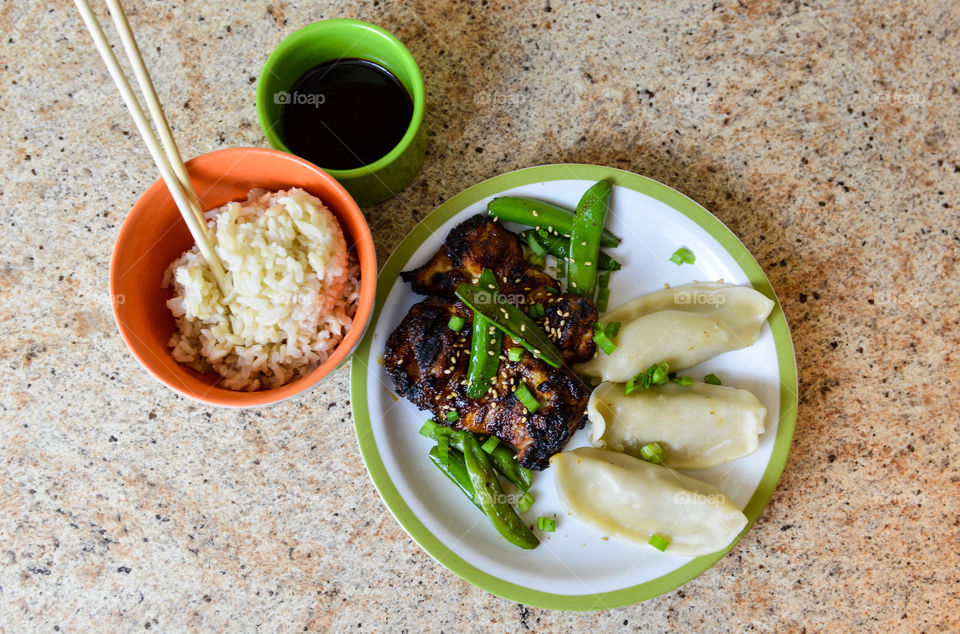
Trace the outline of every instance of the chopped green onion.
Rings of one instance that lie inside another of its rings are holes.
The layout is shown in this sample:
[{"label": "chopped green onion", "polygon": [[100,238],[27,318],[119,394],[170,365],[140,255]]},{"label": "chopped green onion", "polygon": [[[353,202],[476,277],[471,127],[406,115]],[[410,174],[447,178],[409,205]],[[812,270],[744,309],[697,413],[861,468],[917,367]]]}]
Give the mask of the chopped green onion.
[{"label": "chopped green onion", "polygon": [[463,317],[456,315],[450,317],[450,319],[448,322],[448,328],[453,331],[458,332],[464,327],[465,321]]},{"label": "chopped green onion", "polygon": [[535,231],[527,231],[522,235],[525,235],[528,246],[534,255],[541,258],[547,254],[547,249],[539,240]]},{"label": "chopped green onion", "polygon": [[517,362],[521,360],[523,353],[523,347],[519,346],[508,349],[508,359],[513,362]]},{"label": "chopped green onion", "polygon": [[438,443],[438,457],[441,463],[445,465],[449,463],[449,444],[450,438],[446,435],[439,435],[437,439]]},{"label": "chopped green onion", "polygon": [[609,288],[609,284],[611,275],[610,271],[601,271],[598,275],[598,288],[603,289]]},{"label": "chopped green onion", "polygon": [[670,540],[664,537],[657,534],[654,534],[650,539],[648,543],[655,548],[661,551],[665,551],[670,544]]},{"label": "chopped green onion", "polygon": [[687,386],[692,385],[693,381],[691,377],[685,376],[672,376],[670,380],[682,386]]},{"label": "chopped green onion", "polygon": [[704,382],[708,384],[715,385],[722,385],[721,379],[715,374],[711,373],[704,377]]},{"label": "chopped green onion", "polygon": [[500,442],[499,438],[495,436],[490,436],[481,446],[484,452],[488,454],[492,453],[497,446]]},{"label": "chopped green onion", "polygon": [[531,318],[535,319],[539,319],[545,317],[545,310],[542,304],[538,302],[534,304],[529,308],[528,313]]},{"label": "chopped green onion", "polygon": [[540,404],[534,396],[530,392],[524,383],[521,382],[520,384],[514,392],[514,394],[521,402],[530,413],[535,413],[540,408]]},{"label": "chopped green onion", "polygon": [[628,395],[641,388],[648,389],[653,386],[662,384],[668,382],[669,370],[668,363],[652,364],[646,371],[638,374],[627,382],[624,394]]},{"label": "chopped green onion", "polygon": [[453,410],[448,410],[445,416],[446,418],[449,422],[456,422],[459,418],[459,416],[457,412]]},{"label": "chopped green onion", "polygon": [[693,264],[695,261],[695,255],[690,250],[681,247],[672,254],[669,259],[679,266],[685,263],[688,264]]},{"label": "chopped green onion", "polygon": [[611,322],[605,326],[604,330],[607,336],[612,339],[618,335],[621,326],[620,322]]},{"label": "chopped green onion", "polygon": [[602,313],[606,311],[609,304],[610,292],[609,288],[605,288],[601,287],[598,292],[597,298],[596,305],[598,312]]},{"label": "chopped green onion", "polygon": [[541,516],[542,517],[538,517],[538,528],[545,532],[555,532],[556,523],[555,519]]},{"label": "chopped green onion", "polygon": [[618,348],[608,337],[602,329],[598,329],[593,336],[593,340],[604,353],[608,355],[613,353]]},{"label": "chopped green onion", "polygon": [[420,435],[427,437],[433,437],[442,427],[433,420],[432,419],[428,419],[419,431]]},{"label": "chopped green onion", "polygon": [[517,511],[520,513],[526,512],[535,502],[535,498],[527,491],[519,500],[516,505]]},{"label": "chopped green onion", "polygon": [[546,291],[554,294],[558,294],[560,290],[556,288],[551,286],[547,286],[543,288]]},{"label": "chopped green onion", "polygon": [[644,445],[640,450],[641,458],[647,461],[655,464],[662,465],[665,457],[665,452],[659,443],[654,442]]},{"label": "chopped green onion", "polygon": [[543,270],[546,264],[545,256],[539,256],[532,252],[529,252],[526,256],[526,261],[532,266],[538,269]]},{"label": "chopped green onion", "polygon": [[566,277],[567,264],[565,259],[561,258],[557,258],[557,277],[560,278]]}]

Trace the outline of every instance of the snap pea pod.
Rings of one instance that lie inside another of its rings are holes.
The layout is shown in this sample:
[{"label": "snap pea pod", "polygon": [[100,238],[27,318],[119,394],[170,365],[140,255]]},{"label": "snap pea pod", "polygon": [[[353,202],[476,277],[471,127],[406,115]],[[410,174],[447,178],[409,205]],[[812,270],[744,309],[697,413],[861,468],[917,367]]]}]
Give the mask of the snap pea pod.
[{"label": "snap pea pod", "polygon": [[568,292],[593,299],[596,290],[599,253],[604,222],[612,189],[611,183],[604,181],[599,181],[585,192],[578,205],[574,218],[570,246],[568,268]]},{"label": "snap pea pod", "polygon": [[[517,223],[560,234],[572,235],[574,220],[574,213],[562,207],[543,201],[526,198],[509,196],[495,198],[488,203],[488,214],[498,219]],[[621,239],[609,231],[603,229],[601,242],[604,247],[617,247]]]},{"label": "snap pea pod", "polygon": [[[520,465],[516,459],[514,450],[501,444],[488,454],[490,461],[495,469],[516,487],[525,492],[532,486],[532,472]],[[463,435],[457,430],[438,425],[432,429],[431,434],[434,438],[439,434],[448,435],[451,448],[464,452]]]},{"label": "snap pea pod", "polygon": [[[571,240],[561,236],[554,236],[542,231],[529,230],[523,234],[526,238],[528,242],[534,241],[549,254],[559,258],[565,258],[569,256],[570,250]],[[621,268],[620,263],[603,251],[600,251],[598,258],[598,269],[604,271],[615,271]]]},{"label": "snap pea pod", "polygon": [[429,453],[429,458],[466,496],[478,509],[483,510],[475,494],[467,471],[464,457],[461,452],[453,450],[449,450],[446,463],[441,459],[438,446],[434,446]]},{"label": "snap pea pod", "polygon": [[509,335],[549,365],[558,369],[564,360],[556,346],[539,326],[527,315],[518,309],[498,293],[491,290],[468,284],[459,284],[456,289],[456,295],[463,301],[477,314],[481,314],[491,320],[496,327]]},{"label": "snap pea pod", "polygon": [[[502,331],[494,327],[489,319],[479,312],[474,311],[470,356],[467,377],[466,393],[469,398],[476,399],[482,398],[487,392],[498,371],[502,346]],[[495,277],[489,269],[483,269],[478,282],[480,287],[494,293],[498,291]]]},{"label": "snap pea pod", "polygon": [[458,432],[463,434],[464,457],[467,472],[478,502],[490,521],[501,535],[516,546],[526,549],[535,548],[540,542],[508,502],[495,471],[491,465],[488,457],[473,434],[468,432]]}]

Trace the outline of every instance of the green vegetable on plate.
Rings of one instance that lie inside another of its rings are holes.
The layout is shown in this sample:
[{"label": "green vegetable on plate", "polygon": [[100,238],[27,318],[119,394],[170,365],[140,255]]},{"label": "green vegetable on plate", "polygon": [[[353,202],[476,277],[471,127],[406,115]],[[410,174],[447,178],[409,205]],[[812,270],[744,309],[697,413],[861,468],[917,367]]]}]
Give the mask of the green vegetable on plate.
[{"label": "green vegetable on plate", "polygon": [[585,192],[577,207],[573,222],[568,263],[568,292],[586,297],[593,301],[596,291],[598,265],[601,239],[608,205],[613,186],[607,181],[599,181]]},{"label": "green vegetable on plate", "polygon": [[457,432],[462,434],[463,452],[468,475],[476,497],[482,509],[498,532],[506,539],[517,546],[526,549],[533,549],[539,544],[539,540],[526,525],[522,519],[508,502],[496,473],[487,455],[481,448],[475,436],[467,432]]},{"label": "green vegetable on plate", "polygon": [[[474,311],[470,357],[468,367],[466,392],[468,397],[474,399],[481,398],[487,393],[498,371],[502,346],[502,332],[487,318],[481,313]],[[494,293],[498,291],[495,277],[489,269],[483,269],[478,281],[480,287]]]},{"label": "green vegetable on plate", "polygon": [[[551,234],[572,235],[573,221],[574,214],[570,210],[542,201],[519,197],[508,196],[495,198],[488,203],[488,214],[498,219],[533,227],[539,230],[544,230]],[[611,248],[619,246],[620,238],[604,229],[601,239],[602,246]]]},{"label": "green vegetable on plate", "polygon": [[517,308],[498,293],[469,284],[459,284],[456,289],[456,295],[470,307],[477,314],[482,314],[498,328],[532,352],[536,356],[552,367],[559,368],[562,363],[562,357],[556,346],[539,326],[527,315]]}]

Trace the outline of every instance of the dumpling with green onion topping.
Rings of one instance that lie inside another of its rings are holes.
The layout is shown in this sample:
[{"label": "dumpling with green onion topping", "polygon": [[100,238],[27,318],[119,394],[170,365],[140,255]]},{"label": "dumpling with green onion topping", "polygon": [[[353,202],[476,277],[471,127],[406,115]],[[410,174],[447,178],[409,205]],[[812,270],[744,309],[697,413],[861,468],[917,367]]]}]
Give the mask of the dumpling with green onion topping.
[{"label": "dumpling with green onion topping", "polygon": [[730,284],[697,282],[650,293],[637,298],[604,315],[605,323],[620,322],[620,332],[612,339],[617,348],[609,354],[599,352],[590,360],[573,366],[578,374],[601,378],[606,381],[625,382],[657,363],[667,363],[671,371],[689,368],[722,353],[752,345],[758,338],[762,327],[774,306],[774,302],[752,288]]},{"label": "dumpling with green onion topping", "polygon": [[625,454],[588,447],[556,454],[550,460],[559,497],[565,509],[578,519],[607,534],[646,544],[655,534],[670,541],[665,553],[686,556],[698,556],[713,553],[727,547],[747,525],[747,518],[735,504],[719,489],[673,470]]},{"label": "dumpling with green onion topping", "polygon": [[665,449],[665,465],[676,469],[691,469],[706,468],[749,455],[758,449],[759,435],[763,433],[766,409],[755,395],[746,390],[695,382],[686,386],[671,382],[625,394],[624,384],[604,382],[593,391],[589,400],[587,413],[591,423],[590,440],[594,446],[641,457],[641,448],[648,443],[657,442]]}]

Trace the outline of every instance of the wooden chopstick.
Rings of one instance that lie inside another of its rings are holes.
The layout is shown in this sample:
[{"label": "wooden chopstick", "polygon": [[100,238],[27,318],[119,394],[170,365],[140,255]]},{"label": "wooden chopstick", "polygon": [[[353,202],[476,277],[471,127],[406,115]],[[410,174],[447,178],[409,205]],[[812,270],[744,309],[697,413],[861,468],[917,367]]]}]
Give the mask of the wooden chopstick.
[{"label": "wooden chopstick", "polygon": [[206,230],[206,221],[158,100],[127,22],[122,8],[116,0],[109,0],[114,21],[121,36],[125,50],[143,91],[154,122],[165,141],[162,147],[151,127],[105,36],[88,0],[75,0],[76,5],[100,55],[139,131],[202,255],[206,261],[223,293],[227,294],[224,268],[211,243]]}]

